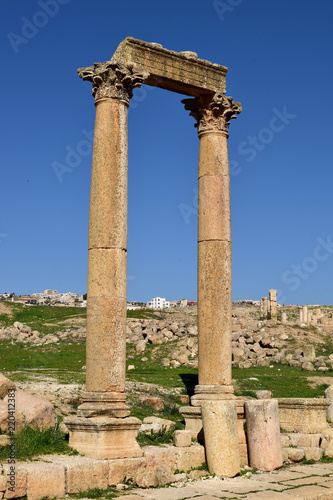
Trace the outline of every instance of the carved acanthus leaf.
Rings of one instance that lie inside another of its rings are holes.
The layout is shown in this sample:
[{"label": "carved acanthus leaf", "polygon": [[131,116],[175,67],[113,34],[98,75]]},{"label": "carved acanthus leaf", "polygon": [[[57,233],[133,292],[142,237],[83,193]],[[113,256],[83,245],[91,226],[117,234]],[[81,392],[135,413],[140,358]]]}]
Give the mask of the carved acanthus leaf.
[{"label": "carved acanthus leaf", "polygon": [[96,100],[105,97],[111,97],[121,99],[129,103],[130,98],[133,96],[133,89],[140,86],[148,76],[148,73],[138,71],[131,65],[124,66],[126,65],[109,61],[104,63],[95,63],[93,66],[85,68],[80,68],[77,70],[80,78],[81,78],[85,81],[90,81],[93,85],[92,93]]},{"label": "carved acanthus leaf", "polygon": [[228,129],[230,122],[230,120],[236,118],[241,111],[241,107],[239,103],[235,103],[232,97],[227,97],[222,92],[218,92],[211,96],[204,96],[182,100],[186,110],[190,111],[190,116],[193,116],[197,122],[195,125],[198,129],[199,134],[206,131],[215,130],[220,130],[228,133]]}]

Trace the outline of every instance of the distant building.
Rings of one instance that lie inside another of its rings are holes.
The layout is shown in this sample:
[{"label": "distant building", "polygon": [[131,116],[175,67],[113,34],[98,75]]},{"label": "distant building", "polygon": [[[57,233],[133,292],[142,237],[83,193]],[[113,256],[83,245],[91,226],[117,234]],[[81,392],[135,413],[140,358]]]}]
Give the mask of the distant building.
[{"label": "distant building", "polygon": [[156,297],[150,300],[146,305],[146,307],[156,309],[162,309],[169,308],[171,303],[164,298],[158,297]]},{"label": "distant building", "polygon": [[196,301],[187,301],[187,306],[189,307],[193,306],[197,306],[198,304],[198,302]]}]

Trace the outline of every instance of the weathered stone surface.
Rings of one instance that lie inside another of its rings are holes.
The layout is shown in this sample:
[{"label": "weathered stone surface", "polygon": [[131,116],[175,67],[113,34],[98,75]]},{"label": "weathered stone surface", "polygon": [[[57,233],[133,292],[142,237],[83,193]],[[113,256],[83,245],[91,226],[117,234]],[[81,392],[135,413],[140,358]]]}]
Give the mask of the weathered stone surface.
[{"label": "weathered stone surface", "polygon": [[[26,496],[27,492],[27,468],[23,465],[16,465],[15,470],[15,491],[8,490],[10,486],[14,486],[7,482],[7,487],[6,492],[4,498],[9,499],[20,498]],[[11,471],[9,464],[4,464],[3,467],[5,476],[9,477],[11,479],[8,475]]]},{"label": "weathered stone surface", "polygon": [[280,430],[278,407],[278,400],[262,400],[258,401],[245,401],[245,411],[247,426],[247,437],[249,453],[249,459],[251,467],[266,471],[274,470],[282,465],[282,454]]},{"label": "weathered stone surface", "polygon": [[212,92],[225,89],[225,79],[227,68],[199,59],[192,53],[186,52],[180,53],[168,50],[157,44],[148,43],[143,41],[128,37],[119,45],[111,61],[123,63],[124,64],[134,63],[138,68],[148,73],[145,79],[146,84],[155,86],[183,94],[193,96],[197,96],[203,93]]},{"label": "weathered stone surface", "polygon": [[329,407],[327,409],[326,416],[328,421],[333,422],[333,386],[329,386],[325,391],[325,397],[330,403]]},{"label": "weathered stone surface", "polygon": [[65,495],[65,471],[63,466],[52,464],[33,464],[25,466],[27,470],[27,497],[31,500],[40,500],[45,497],[46,491],[49,498],[62,497]]},{"label": "weathered stone surface", "polygon": [[[3,432],[8,432],[9,428],[13,426],[8,426],[8,404],[3,401],[0,401],[0,430]],[[25,418],[23,414],[17,410],[15,410],[15,432],[17,432],[22,429],[25,425]]]},{"label": "weathered stone surface", "polygon": [[11,441],[10,436],[6,435],[0,435],[0,447],[7,447],[11,445]]},{"label": "weathered stone surface", "polygon": [[8,392],[10,389],[14,389],[16,388],[15,384],[1,373],[0,374],[0,400],[7,396]]},{"label": "weathered stone surface", "polygon": [[202,417],[205,441],[205,447],[208,467],[210,472],[225,477],[233,477],[239,473],[240,467],[239,446],[237,420],[237,412],[236,401],[230,400],[219,401],[205,401],[202,405]]},{"label": "weathered stone surface", "polygon": [[137,434],[141,424],[140,420],[134,417],[120,418],[101,417],[93,418],[71,417],[66,417],[64,421],[69,430],[70,434],[69,445],[83,454],[89,457],[97,459],[124,458],[134,458],[142,456],[142,452],[136,441]]},{"label": "weathered stone surface", "polygon": [[120,483],[126,479],[132,479],[134,480],[139,469],[143,466],[145,460],[144,456],[139,458],[134,458],[120,459],[109,461],[109,474],[108,483],[110,486],[114,486]]},{"label": "weathered stone surface", "polygon": [[107,461],[95,460],[90,460],[88,459],[84,462],[80,462],[80,464],[76,464],[75,461],[68,463],[66,467],[66,473],[67,493],[71,494],[95,488],[106,489],[109,484],[109,464]]},{"label": "weathered stone surface", "polygon": [[288,432],[293,432],[309,434],[316,434],[321,432],[328,427],[326,419],[326,413],[329,403],[326,399],[294,398],[278,398],[279,408],[279,416],[281,428]]},{"label": "weathered stone surface", "polygon": [[[42,429],[55,426],[57,422],[56,412],[54,406],[49,402],[41,399],[19,390],[15,391],[15,402],[16,410],[24,415],[25,419],[25,426],[31,427],[35,427]],[[7,404],[8,400],[8,396],[6,396],[3,403]]]},{"label": "weathered stone surface", "polygon": [[323,450],[321,448],[317,447],[318,448],[312,447],[308,447],[310,448],[304,448],[304,453],[306,461],[307,460],[311,460],[318,461],[322,458],[323,454]]},{"label": "weathered stone surface", "polygon": [[191,434],[189,431],[183,430],[178,430],[174,432],[173,438],[174,446],[179,447],[190,447],[191,445]]},{"label": "weathered stone surface", "polygon": [[302,366],[302,370],[308,371],[312,371],[314,370],[314,366],[313,365],[310,361],[308,361],[304,362],[301,366]]},{"label": "weathered stone surface", "polygon": [[175,426],[175,422],[165,419],[157,417],[151,416],[153,417],[146,417],[143,419],[143,423],[140,428],[140,432],[149,433],[152,431],[155,433],[161,432],[164,427],[166,431],[170,431],[173,430]]},{"label": "weathered stone surface", "polygon": [[294,462],[298,462],[302,460],[304,457],[304,450],[300,448],[289,448],[288,451],[288,459]]},{"label": "weathered stone surface", "polygon": [[149,397],[144,400],[144,403],[155,410],[159,411],[163,409],[164,408],[164,404],[162,399],[158,397]]},{"label": "weathered stone surface", "polygon": [[324,430],[322,434],[321,449],[322,447],[325,456],[329,458],[333,458],[333,429],[329,427],[329,429]]}]

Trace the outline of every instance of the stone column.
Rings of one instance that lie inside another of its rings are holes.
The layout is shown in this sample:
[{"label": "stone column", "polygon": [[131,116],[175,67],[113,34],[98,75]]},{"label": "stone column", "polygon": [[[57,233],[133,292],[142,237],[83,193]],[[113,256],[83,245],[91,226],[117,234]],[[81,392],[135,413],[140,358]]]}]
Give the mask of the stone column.
[{"label": "stone column", "polygon": [[269,289],[270,308],[270,317],[272,320],[276,320],[277,318],[277,291],[273,289],[271,289],[270,291]]},{"label": "stone column", "polygon": [[282,324],[286,324],[287,322],[287,316],[286,312],[282,312],[282,320],[281,318]]},{"label": "stone column", "polygon": [[263,315],[264,319],[267,319],[268,317],[268,299],[269,301],[268,297],[264,297],[262,298],[263,302]]},{"label": "stone column", "polygon": [[303,324],[303,308],[301,307],[299,307],[299,323],[302,324]]},{"label": "stone column", "polygon": [[231,308],[232,304],[231,289],[231,231],[230,208],[230,183],[227,139],[230,119],[240,112],[240,107],[220,91],[213,95],[183,100],[185,107],[196,120],[200,142],[199,163],[198,245],[198,300],[199,384],[195,389],[195,395],[191,398],[192,405],[200,406],[202,400],[217,399],[227,399],[233,396],[233,388],[231,384]]},{"label": "stone column", "polygon": [[[97,63],[92,67],[79,69],[80,78],[93,82],[93,94],[95,98],[96,110],[90,204],[88,256],[87,344],[86,349],[86,391],[83,395],[83,403],[78,410],[78,416],[74,422],[67,422],[70,432],[70,445],[87,455],[97,458],[115,458],[137,456],[142,454],[135,440],[140,421],[133,418],[127,418],[130,412],[125,402],[126,341],[127,229],[127,111],[133,88],[140,85],[143,79],[143,75],[134,74],[132,69],[108,62],[103,64]],[[83,433],[89,434],[89,439]]]},{"label": "stone column", "polygon": [[307,306],[303,306],[303,323],[307,324],[308,320],[308,310]]}]

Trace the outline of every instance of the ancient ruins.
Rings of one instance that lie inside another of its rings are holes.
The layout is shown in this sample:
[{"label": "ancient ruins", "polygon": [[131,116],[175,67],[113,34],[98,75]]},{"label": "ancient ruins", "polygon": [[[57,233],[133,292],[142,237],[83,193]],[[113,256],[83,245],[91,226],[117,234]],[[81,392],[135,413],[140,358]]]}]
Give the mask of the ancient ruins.
[{"label": "ancient ruins", "polygon": [[[70,444],[82,453],[95,458],[139,457],[142,453],[135,440],[141,422],[129,416],[124,390],[126,346],[125,342],[127,273],[126,269],[127,235],[127,111],[134,89],[143,83],[190,96],[182,101],[186,108],[195,119],[200,141],[199,164],[198,259],[199,382],[192,400],[195,411],[201,412],[201,405],[206,401],[228,400],[236,423],[237,417],[231,377],[231,253],[230,200],[230,183],[227,139],[230,120],[240,113],[241,106],[225,95],[227,68],[198,58],[196,53],[170,51],[155,43],[147,43],[129,37],[121,43],[110,61],[79,69],[79,75],[83,80],[92,82],[96,108],[89,225],[88,305],[87,313],[86,392],[76,417],[67,417],[66,424],[70,431]],[[237,435],[233,438],[237,449]]]}]

